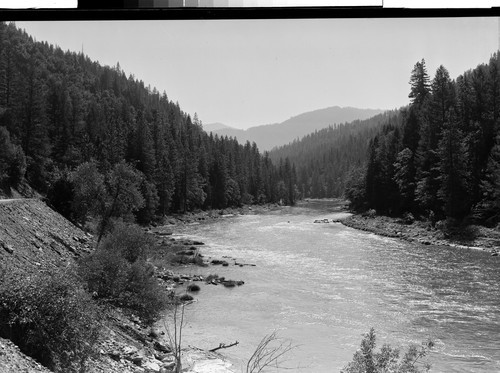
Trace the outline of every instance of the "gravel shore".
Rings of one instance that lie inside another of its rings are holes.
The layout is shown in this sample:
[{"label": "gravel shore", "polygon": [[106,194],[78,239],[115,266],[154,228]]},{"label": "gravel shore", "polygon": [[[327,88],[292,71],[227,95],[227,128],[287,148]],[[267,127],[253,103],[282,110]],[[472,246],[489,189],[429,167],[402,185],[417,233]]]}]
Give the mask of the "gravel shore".
[{"label": "gravel shore", "polygon": [[410,223],[402,219],[383,216],[365,216],[356,214],[340,221],[346,226],[357,229],[374,233],[383,236],[397,238],[426,245],[449,246],[485,250],[490,251],[500,247],[500,231],[497,229],[474,225],[453,227],[449,227],[445,222],[439,222],[432,226],[430,222],[416,220]]}]

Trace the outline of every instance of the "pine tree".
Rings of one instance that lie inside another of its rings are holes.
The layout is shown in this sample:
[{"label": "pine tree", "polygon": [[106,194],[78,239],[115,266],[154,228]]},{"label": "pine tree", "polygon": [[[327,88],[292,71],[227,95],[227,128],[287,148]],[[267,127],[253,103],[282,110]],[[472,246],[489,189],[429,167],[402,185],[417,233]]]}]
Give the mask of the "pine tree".
[{"label": "pine tree", "polygon": [[18,113],[21,123],[21,143],[27,159],[27,178],[39,191],[46,192],[49,186],[47,180],[46,168],[49,155],[49,141],[47,135],[46,119],[44,114],[45,110],[43,99],[42,85],[39,79],[39,71],[36,65],[35,55],[35,48],[32,48],[30,57],[27,59],[22,72],[26,78],[24,86],[24,91],[17,90],[17,98],[21,100]]},{"label": "pine tree", "polygon": [[424,211],[433,211],[434,214],[440,214],[441,207],[437,196],[440,186],[439,179],[441,171],[438,164],[439,160],[439,155],[438,146],[445,123],[449,115],[450,110],[455,103],[455,96],[453,84],[446,69],[441,65],[437,70],[434,78],[432,82],[432,93],[427,96],[422,122],[420,128],[420,136],[419,145],[417,150],[418,160],[418,180],[416,193],[416,197]]},{"label": "pine tree", "polygon": [[167,125],[161,117],[161,119],[157,117],[154,121],[153,126],[153,140],[155,152],[155,158],[156,162],[155,169],[155,174],[154,178],[159,199],[159,213],[163,216],[165,216],[169,210],[172,196],[174,192],[175,183],[173,171],[171,165],[171,160],[169,157],[169,146],[173,146],[166,135],[167,131],[166,129]]},{"label": "pine tree", "polygon": [[489,157],[487,167],[484,178],[481,182],[482,199],[476,210],[476,215],[481,221],[485,221],[491,225],[500,221],[500,133],[496,138],[495,146],[493,148]]},{"label": "pine tree", "polygon": [[424,102],[430,92],[429,78],[425,64],[425,60],[423,58],[421,61],[416,63],[412,71],[410,80],[411,90],[409,96],[413,105],[421,106]]},{"label": "pine tree", "polygon": [[155,150],[152,137],[151,132],[142,112],[137,113],[137,125],[135,133],[135,158],[137,162],[136,168],[143,173],[148,180],[153,180],[156,162],[155,157]]},{"label": "pine tree", "polygon": [[393,178],[398,187],[399,193],[401,197],[401,206],[399,206],[399,210],[403,212],[408,211],[414,211],[415,205],[414,207],[415,189],[415,176],[416,172],[414,164],[414,154],[409,148],[405,148],[398,153],[394,166],[395,172]]},{"label": "pine tree", "polygon": [[439,144],[439,167],[441,172],[440,183],[440,187],[438,193],[438,197],[443,201],[445,214],[450,217],[461,219],[469,213],[470,205],[470,201],[468,191],[468,179],[466,163],[467,150],[464,141],[464,136],[458,125],[458,119],[454,111],[452,111],[445,122],[442,137]]}]

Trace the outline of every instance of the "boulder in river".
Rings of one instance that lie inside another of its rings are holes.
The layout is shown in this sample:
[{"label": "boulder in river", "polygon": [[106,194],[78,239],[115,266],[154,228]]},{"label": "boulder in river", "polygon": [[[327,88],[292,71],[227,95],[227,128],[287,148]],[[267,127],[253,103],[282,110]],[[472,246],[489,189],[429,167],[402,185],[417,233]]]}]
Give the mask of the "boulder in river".
[{"label": "boulder in river", "polygon": [[179,297],[179,300],[183,302],[193,301],[191,300],[195,299],[190,295],[186,294],[183,294],[183,295]]},{"label": "boulder in river", "polygon": [[211,264],[216,265],[220,265],[227,266],[230,264],[227,262],[228,261],[215,259],[211,261]]},{"label": "boulder in river", "polygon": [[236,281],[230,280],[228,281],[224,281],[223,284],[225,287],[235,287],[236,285]]}]

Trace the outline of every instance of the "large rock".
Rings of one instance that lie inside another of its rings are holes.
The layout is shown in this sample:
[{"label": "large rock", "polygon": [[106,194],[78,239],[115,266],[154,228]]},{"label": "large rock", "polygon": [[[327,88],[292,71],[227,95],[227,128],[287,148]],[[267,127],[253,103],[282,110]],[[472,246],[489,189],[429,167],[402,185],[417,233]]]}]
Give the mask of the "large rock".
[{"label": "large rock", "polygon": [[161,333],[158,329],[152,328],[149,333],[148,336],[154,339],[158,339],[160,337]]},{"label": "large rock", "polygon": [[112,359],[116,361],[120,361],[121,357],[121,355],[119,351],[115,350],[112,351],[107,354],[112,358]]},{"label": "large rock", "polygon": [[126,355],[132,355],[137,353],[138,351],[138,349],[136,347],[132,346],[127,346],[123,348],[123,353]]},{"label": "large rock", "polygon": [[142,366],[142,365],[144,361],[144,357],[143,355],[135,354],[126,358],[131,361],[133,363],[138,366]]},{"label": "large rock", "polygon": [[172,351],[169,345],[168,345],[164,343],[159,341],[155,341],[153,345],[155,349],[161,352],[165,353],[169,353]]},{"label": "large rock", "polygon": [[142,365],[142,367],[151,372],[160,372],[160,366],[158,363],[151,361],[145,361]]},{"label": "large rock", "polygon": [[10,253],[8,254],[13,254],[14,250],[14,248],[10,245],[4,243],[3,246],[6,252]]},{"label": "large rock", "polygon": [[180,301],[185,302],[192,301],[194,298],[191,296],[187,294],[183,294],[180,298],[179,297]]}]

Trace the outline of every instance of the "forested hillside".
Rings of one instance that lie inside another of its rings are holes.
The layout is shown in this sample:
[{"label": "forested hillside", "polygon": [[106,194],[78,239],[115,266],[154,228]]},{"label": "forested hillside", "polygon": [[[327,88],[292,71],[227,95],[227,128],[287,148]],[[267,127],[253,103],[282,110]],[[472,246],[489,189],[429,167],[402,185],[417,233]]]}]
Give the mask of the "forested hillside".
[{"label": "forested hillside", "polygon": [[343,195],[347,180],[359,171],[366,162],[369,142],[375,136],[382,125],[388,122],[396,122],[401,120],[399,111],[389,111],[365,120],[357,120],[351,123],[337,124],[310,134],[288,145],[273,150],[268,154],[275,164],[280,164],[280,160],[288,159],[296,169],[297,177],[297,185],[301,196],[313,198],[338,197]]},{"label": "forested hillside", "polygon": [[371,141],[366,171],[359,174],[359,178],[348,187],[347,194],[354,208],[362,209],[373,208],[380,213],[394,215],[409,212],[427,217],[434,221],[448,217],[460,221],[467,217],[480,222],[497,223],[500,217],[500,56],[496,52],[487,64],[482,64],[464,73],[453,80],[444,66],[440,66],[431,80],[423,60],[417,63],[411,73],[409,96],[411,100],[409,108],[402,110],[398,121],[388,123]]},{"label": "forested hillside", "polygon": [[0,23],[0,184],[5,191],[26,179],[30,185],[48,198],[54,206],[67,216],[77,219],[85,212],[96,208],[95,201],[112,216],[124,213],[119,204],[125,202],[141,222],[147,223],[157,214],[201,208],[221,208],[247,203],[275,202],[294,203],[293,185],[291,171],[274,167],[268,158],[261,155],[255,144],[239,145],[236,140],[206,135],[195,113],[193,118],[162,93],[131,76],[127,77],[118,64],[114,67],[102,66],[81,53],[67,52],[45,42],[36,42],[12,23]]}]

